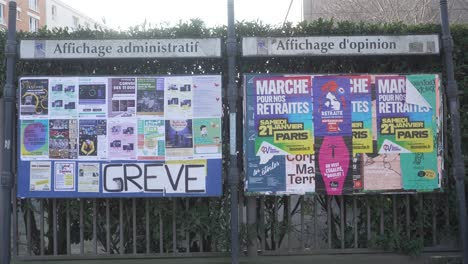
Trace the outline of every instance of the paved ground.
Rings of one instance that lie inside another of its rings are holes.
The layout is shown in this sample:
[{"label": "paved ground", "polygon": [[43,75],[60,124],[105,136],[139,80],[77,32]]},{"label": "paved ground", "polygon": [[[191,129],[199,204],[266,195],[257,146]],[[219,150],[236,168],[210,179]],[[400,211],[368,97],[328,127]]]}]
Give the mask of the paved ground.
[{"label": "paved ground", "polygon": [[[298,256],[265,256],[254,258],[241,258],[240,264],[277,264],[281,263],[302,264],[340,264],[344,263],[359,264],[364,264],[368,263],[377,264],[403,264],[407,263],[422,264],[452,264],[461,263],[456,253],[450,254],[427,254],[417,257],[411,257],[395,254],[357,254],[349,255],[345,254],[339,255],[320,255]],[[196,264],[227,264],[231,263],[231,258],[214,257],[212,258],[179,258],[175,259],[167,258],[145,259],[146,258],[132,259],[125,259],[87,260],[53,260],[31,261],[24,260],[22,261],[13,261],[12,264],[41,264],[45,263],[56,264],[130,264],[181,264],[185,263]]]}]

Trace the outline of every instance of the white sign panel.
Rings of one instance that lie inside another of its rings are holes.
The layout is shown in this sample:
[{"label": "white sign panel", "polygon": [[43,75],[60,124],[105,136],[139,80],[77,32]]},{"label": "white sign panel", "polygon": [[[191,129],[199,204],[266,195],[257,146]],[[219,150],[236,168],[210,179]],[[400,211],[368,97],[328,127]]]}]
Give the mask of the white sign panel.
[{"label": "white sign panel", "polygon": [[313,56],[336,55],[396,55],[401,54],[424,55],[439,54],[439,39],[438,35],[406,35],[402,36],[328,36],[306,37],[287,37],[279,38],[265,37],[267,38],[253,37],[243,38],[243,56]]},{"label": "white sign panel", "polygon": [[20,46],[20,59],[88,59],[92,58],[96,59],[109,58],[178,58],[201,57],[221,57],[221,41],[218,37],[211,39],[141,39],[111,40],[22,40]]}]

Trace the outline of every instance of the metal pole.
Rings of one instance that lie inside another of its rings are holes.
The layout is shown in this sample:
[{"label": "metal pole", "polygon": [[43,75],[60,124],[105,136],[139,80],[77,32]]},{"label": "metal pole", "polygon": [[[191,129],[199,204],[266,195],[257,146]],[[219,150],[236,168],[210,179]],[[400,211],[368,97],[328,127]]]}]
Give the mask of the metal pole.
[{"label": "metal pole", "polygon": [[442,27],[442,41],[447,79],[446,93],[448,98],[449,112],[450,110],[452,148],[453,164],[453,172],[456,182],[456,187],[459,223],[463,258],[463,263],[468,264],[468,243],[467,220],[466,204],[464,179],[465,177],[465,170],[461,147],[460,120],[459,106],[458,89],[454,76],[453,53],[453,42],[450,31],[447,0],[440,0],[441,19]]},{"label": "metal pole", "polygon": [[239,175],[237,157],[236,122],[237,118],[236,114],[237,110],[238,94],[235,80],[236,74],[236,65],[237,43],[235,34],[234,11],[234,0],[228,0],[227,4],[228,14],[227,45],[228,73],[228,97],[230,124],[230,155],[229,176],[231,212],[231,260],[233,264],[237,264],[239,261],[239,248],[238,225],[238,197]]},{"label": "metal pole", "polygon": [[3,93],[3,115],[2,120],[4,135],[0,144],[3,145],[3,165],[1,170],[0,189],[0,263],[5,264],[10,264],[10,258],[11,212],[11,192],[13,184],[13,143],[13,133],[15,126],[15,88],[14,84],[15,74],[16,42],[16,12],[17,4],[13,1],[9,1],[8,36],[5,50],[6,62],[6,81]]}]

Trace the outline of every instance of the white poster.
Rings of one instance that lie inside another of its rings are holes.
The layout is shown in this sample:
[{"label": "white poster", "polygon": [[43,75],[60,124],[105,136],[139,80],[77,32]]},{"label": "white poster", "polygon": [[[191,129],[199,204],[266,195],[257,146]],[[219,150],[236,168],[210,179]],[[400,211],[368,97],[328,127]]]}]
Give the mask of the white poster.
[{"label": "white poster", "polygon": [[29,190],[32,191],[50,191],[51,189],[51,162],[41,162],[31,161],[30,164],[30,186]]},{"label": "white poster", "polygon": [[99,192],[99,170],[100,164],[98,163],[79,163],[78,166],[78,192]]},{"label": "white poster", "polygon": [[75,189],[75,162],[57,162],[54,164],[55,166],[54,181],[54,190],[57,191],[74,191]]}]

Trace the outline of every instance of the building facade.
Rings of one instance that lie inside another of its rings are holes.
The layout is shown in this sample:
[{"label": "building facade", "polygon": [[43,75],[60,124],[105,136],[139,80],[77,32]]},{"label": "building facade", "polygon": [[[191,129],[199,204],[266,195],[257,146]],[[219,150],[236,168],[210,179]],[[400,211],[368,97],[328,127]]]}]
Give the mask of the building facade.
[{"label": "building facade", "polygon": [[[24,31],[35,32],[46,25],[48,29],[63,27],[67,27],[72,30],[75,30],[80,27],[89,28],[94,28],[95,23],[104,28],[106,27],[82,13],[63,3],[58,0],[17,0],[17,31]],[[8,4],[9,0],[0,0],[0,29],[2,28],[6,29],[8,26],[8,15],[9,9]]]}]

